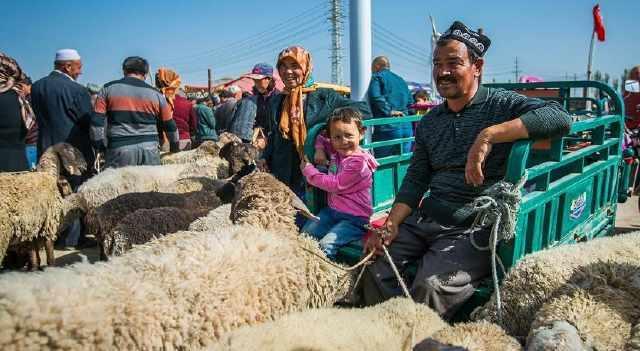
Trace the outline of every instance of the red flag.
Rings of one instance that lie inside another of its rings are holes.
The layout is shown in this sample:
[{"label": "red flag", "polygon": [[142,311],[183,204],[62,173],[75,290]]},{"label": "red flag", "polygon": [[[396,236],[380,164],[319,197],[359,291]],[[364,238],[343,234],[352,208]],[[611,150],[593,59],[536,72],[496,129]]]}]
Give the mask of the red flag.
[{"label": "red flag", "polygon": [[605,41],[605,29],[602,17],[600,12],[600,8],[599,4],[598,4],[593,7],[594,27],[594,32],[596,32],[598,40],[601,41]]}]

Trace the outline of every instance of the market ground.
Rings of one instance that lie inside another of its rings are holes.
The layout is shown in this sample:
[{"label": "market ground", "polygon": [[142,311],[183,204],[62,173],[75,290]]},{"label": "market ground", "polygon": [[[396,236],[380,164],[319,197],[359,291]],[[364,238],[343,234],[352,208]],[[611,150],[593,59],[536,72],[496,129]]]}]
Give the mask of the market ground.
[{"label": "market ground", "polygon": [[[633,196],[624,203],[618,205],[618,209],[616,223],[616,233],[623,233],[640,230],[640,213],[638,209],[638,196]],[[89,248],[77,251],[55,251],[56,262],[56,266],[63,266],[78,262],[86,258],[91,262],[99,261],[99,254],[97,248]],[[44,252],[41,252],[41,257],[44,258]]]}]

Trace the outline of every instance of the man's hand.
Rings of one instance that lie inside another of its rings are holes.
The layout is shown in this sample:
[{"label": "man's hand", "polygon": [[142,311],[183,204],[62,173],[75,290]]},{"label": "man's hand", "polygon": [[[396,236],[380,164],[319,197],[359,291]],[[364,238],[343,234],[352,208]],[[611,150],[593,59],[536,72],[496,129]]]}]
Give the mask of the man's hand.
[{"label": "man's hand", "polygon": [[404,116],[404,113],[402,111],[398,111],[392,110],[390,113],[391,116],[394,117]]},{"label": "man's hand", "polygon": [[387,219],[384,225],[380,230],[384,233],[384,237],[381,237],[378,233],[374,233],[370,235],[364,247],[364,253],[367,254],[374,250],[376,255],[382,255],[383,253],[382,246],[388,246],[395,240],[398,235],[399,231],[399,225],[390,219]]},{"label": "man's hand", "polygon": [[318,165],[326,166],[329,162],[327,158],[327,156],[323,149],[319,148],[315,148],[314,162],[317,166]]},{"label": "man's hand", "polygon": [[470,149],[467,156],[467,160],[465,168],[465,182],[474,186],[478,186],[482,185],[484,181],[483,167],[486,159],[492,149],[491,134],[488,128],[480,132]]}]

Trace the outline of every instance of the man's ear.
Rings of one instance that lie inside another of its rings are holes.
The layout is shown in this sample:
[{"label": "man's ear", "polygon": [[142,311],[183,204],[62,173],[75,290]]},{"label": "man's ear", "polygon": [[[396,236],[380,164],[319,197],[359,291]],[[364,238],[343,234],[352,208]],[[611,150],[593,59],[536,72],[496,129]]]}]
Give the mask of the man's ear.
[{"label": "man's ear", "polygon": [[479,58],[473,63],[475,71],[474,74],[475,77],[479,77],[481,76],[484,64],[484,60],[483,58]]}]

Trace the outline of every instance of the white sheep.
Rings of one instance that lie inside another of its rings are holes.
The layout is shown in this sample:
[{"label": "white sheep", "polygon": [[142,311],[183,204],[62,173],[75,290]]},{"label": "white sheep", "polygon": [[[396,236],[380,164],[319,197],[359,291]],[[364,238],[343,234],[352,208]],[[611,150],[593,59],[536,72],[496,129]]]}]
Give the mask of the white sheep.
[{"label": "white sheep", "polygon": [[525,257],[510,270],[501,284],[502,308],[502,321],[498,323],[495,302],[495,296],[483,307],[475,311],[473,315],[473,319],[486,319],[500,324],[510,335],[524,339],[528,334],[535,315],[542,305],[555,295],[561,287],[565,286],[577,269],[601,261],[610,261],[620,264],[640,264],[640,233],[636,232],[610,237],[600,238],[578,244],[564,245],[534,253]]},{"label": "white sheep", "polygon": [[211,350],[229,351],[252,350],[385,350],[410,350],[414,342],[430,336],[448,326],[438,315],[424,304],[417,304],[406,298],[396,298],[374,306],[358,309],[347,309],[329,308],[309,310],[287,315],[275,321],[254,326],[243,327],[224,336],[217,345],[211,346]]},{"label": "white sheep", "polygon": [[559,289],[554,298],[545,303],[536,314],[527,342],[527,350],[534,351],[587,349],[606,350],[622,350],[630,343],[633,336],[632,329],[640,318],[640,265],[621,264],[610,262],[599,262],[579,268],[570,279],[566,285]]},{"label": "white sheep", "polygon": [[333,269],[316,260],[323,253],[312,239],[285,235],[248,226],[229,226],[213,232],[179,232],[140,246],[106,263],[80,263],[29,275],[11,273],[0,275],[0,350],[56,348],[75,349],[184,349],[200,348],[212,344],[225,333],[242,326],[265,322],[292,312],[312,307],[325,307],[333,304],[334,298],[326,295],[326,288],[337,278],[326,278]]},{"label": "white sheep", "polygon": [[72,209],[68,206],[71,202],[64,203],[63,196],[71,191],[67,181],[61,176],[63,167],[69,175],[79,175],[86,170],[87,165],[81,153],[71,145],[63,143],[48,148],[42,156],[38,164],[36,172],[6,173],[0,173],[0,244],[0,263],[10,245],[22,252],[25,247],[29,253],[29,265],[32,270],[40,266],[39,250],[41,245],[45,246],[48,265],[54,265],[53,244],[58,234],[72,222]]}]

